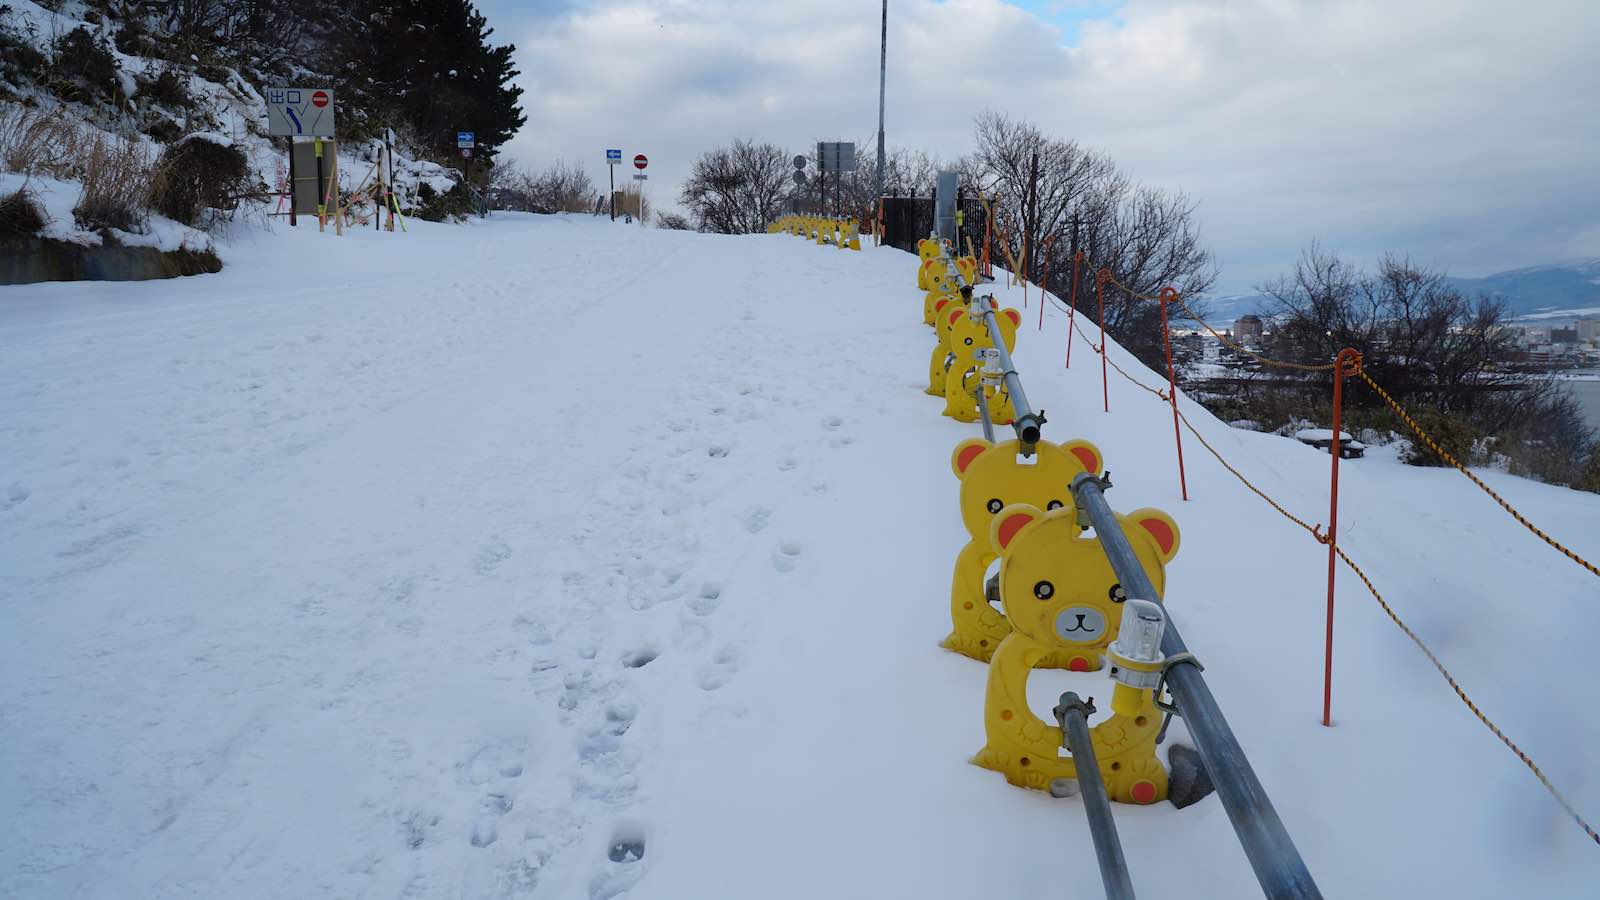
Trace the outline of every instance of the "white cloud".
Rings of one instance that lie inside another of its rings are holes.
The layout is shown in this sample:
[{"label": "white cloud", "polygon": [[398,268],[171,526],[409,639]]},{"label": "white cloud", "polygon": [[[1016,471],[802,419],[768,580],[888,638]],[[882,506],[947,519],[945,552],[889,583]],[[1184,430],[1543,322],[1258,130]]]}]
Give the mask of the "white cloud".
[{"label": "white cloud", "polygon": [[[1283,270],[1312,237],[1363,260],[1392,249],[1463,275],[1578,256],[1600,256],[1600,69],[1592,60],[1594,35],[1600,34],[1600,2],[1365,0],[1131,0],[1107,20],[1082,22],[1076,46],[1061,46],[1062,29],[999,0],[891,0],[888,129],[890,142],[952,157],[969,149],[971,117],[989,107],[1033,120],[1049,131],[1108,152],[1138,180],[1188,192],[1199,201],[1202,231],[1224,265],[1223,287],[1240,288]],[[868,139],[876,132],[879,5],[868,1],[606,0],[528,8],[503,0],[485,5],[499,38],[516,42],[529,122],[507,152],[535,167],[557,156],[582,163],[603,181],[606,145],[651,155],[651,195],[667,201],[699,152],[743,135],[799,149],[818,139]]]}]

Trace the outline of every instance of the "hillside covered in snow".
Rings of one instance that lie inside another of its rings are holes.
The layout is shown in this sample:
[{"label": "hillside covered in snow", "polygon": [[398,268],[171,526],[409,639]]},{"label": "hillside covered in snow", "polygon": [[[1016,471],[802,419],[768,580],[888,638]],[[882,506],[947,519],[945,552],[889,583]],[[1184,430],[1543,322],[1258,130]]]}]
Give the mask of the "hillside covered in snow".
[{"label": "hillside covered in snow", "polygon": [[[409,235],[357,231],[336,242],[305,228],[241,237],[221,274],[163,282],[0,287],[0,798],[0,896],[11,898],[627,898],[1101,896],[1081,802],[1017,788],[968,761],[984,744],[985,664],[944,650],[952,562],[966,539],[950,453],[980,428],[951,421],[924,391],[930,346],[911,256],[885,247],[847,253],[782,235],[719,236],[629,227],[594,218],[496,214],[463,227],[415,223]],[[1600,880],[1600,850],[1474,715],[1348,572],[1340,570],[1331,729],[1320,721],[1326,548],[1272,510],[1185,434],[1189,501],[1179,498],[1169,407],[1112,372],[1106,413],[1097,356],[1081,341],[1065,368],[1066,317],[1023,311],[1015,361],[1050,440],[1089,439],[1103,452],[1115,509],[1159,508],[1182,528],[1164,598],[1326,897],[1589,897]],[[1467,692],[1591,822],[1600,814],[1600,731],[1586,671],[1600,628],[1597,581],[1528,533],[1453,470],[1406,468],[1383,446],[1343,466],[1339,541]],[[1141,895],[1234,898],[1259,894],[1218,798],[1189,807],[1116,805],[1123,844]],[[1204,438],[1258,487],[1313,524],[1326,517],[1328,455],[1286,438],[1231,429],[1185,398],[1179,406]],[[1600,557],[1600,496],[1479,471],[1516,508],[1590,561]],[[1105,673],[1038,670],[1028,685],[1028,706],[1043,719],[1064,689],[1108,699]],[[1150,386],[1165,382],[1112,343],[1109,359]],[[1165,746],[1190,742],[1180,718]]]}]

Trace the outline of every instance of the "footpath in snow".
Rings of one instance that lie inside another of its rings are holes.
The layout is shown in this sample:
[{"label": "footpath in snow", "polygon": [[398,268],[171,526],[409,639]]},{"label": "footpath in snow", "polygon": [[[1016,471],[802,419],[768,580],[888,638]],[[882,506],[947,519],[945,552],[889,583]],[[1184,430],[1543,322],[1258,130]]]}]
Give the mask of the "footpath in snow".
[{"label": "footpath in snow", "polygon": [[[944,650],[951,564],[964,538],[948,456],[958,440],[979,435],[922,392],[930,346],[911,256],[884,247],[850,254],[780,235],[728,237],[640,229],[582,217],[499,215],[463,228],[416,223],[409,235],[281,230],[230,249],[222,274],[160,282],[0,287],[0,798],[0,898],[720,898],[1101,896],[1080,802],[1023,791],[966,760],[983,745],[984,666]],[[1101,412],[1099,361],[1080,343],[1064,370],[1065,317],[1026,309],[1015,356],[1031,401],[1048,412],[1046,438],[1095,441],[1114,476],[1113,507],[1161,507],[1182,527],[1183,548],[1168,570],[1168,604],[1326,897],[1593,897],[1600,853],[1345,572],[1341,571],[1332,729],[1319,726],[1325,550],[1251,494],[1199,447],[1186,444],[1191,502],[1179,500],[1168,408],[1111,374],[1111,413]],[[1382,446],[1342,466],[1341,542],[1477,700],[1592,820],[1600,814],[1600,733],[1587,661],[1600,633],[1598,582],[1529,535],[1453,471],[1405,468]],[[1117,806],[1123,844],[1141,895],[1237,898],[1259,893],[1215,796],[1191,808]],[[1232,430],[1186,401],[1183,411],[1228,459],[1308,522],[1325,519],[1328,455],[1289,439]],[[1600,558],[1600,498],[1485,471],[1492,487],[1584,557]],[[1039,671],[1029,690],[1042,718],[1063,690],[1108,697],[1105,674]],[[1150,383],[1161,381],[1113,346],[1112,358]]]}]

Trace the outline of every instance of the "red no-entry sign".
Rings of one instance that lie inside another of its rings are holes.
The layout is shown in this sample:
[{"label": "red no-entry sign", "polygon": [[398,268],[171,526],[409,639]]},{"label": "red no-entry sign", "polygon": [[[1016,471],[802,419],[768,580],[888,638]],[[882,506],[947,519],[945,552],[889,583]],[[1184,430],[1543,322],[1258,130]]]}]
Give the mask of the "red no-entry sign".
[{"label": "red no-entry sign", "polygon": [[643,154],[639,154],[634,157],[634,164],[636,168],[642,170],[646,168],[648,164],[648,158]]},{"label": "red no-entry sign", "polygon": [[311,100],[313,105],[318,108],[322,108],[327,106],[329,102],[329,96],[325,91],[319,90],[312,94]]}]

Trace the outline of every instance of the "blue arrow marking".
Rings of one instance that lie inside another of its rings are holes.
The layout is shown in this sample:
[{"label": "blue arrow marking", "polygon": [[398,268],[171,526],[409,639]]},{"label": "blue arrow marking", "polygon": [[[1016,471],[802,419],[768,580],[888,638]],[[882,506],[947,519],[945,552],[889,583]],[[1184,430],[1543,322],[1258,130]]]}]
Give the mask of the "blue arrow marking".
[{"label": "blue arrow marking", "polygon": [[303,134],[303,128],[299,119],[296,115],[292,107],[284,106],[284,112],[294,124],[296,134]]}]

